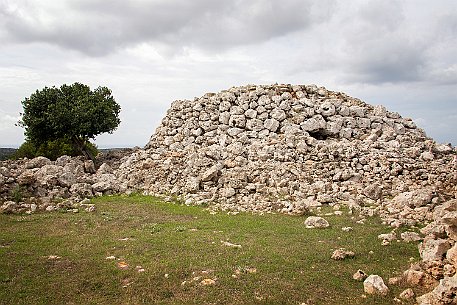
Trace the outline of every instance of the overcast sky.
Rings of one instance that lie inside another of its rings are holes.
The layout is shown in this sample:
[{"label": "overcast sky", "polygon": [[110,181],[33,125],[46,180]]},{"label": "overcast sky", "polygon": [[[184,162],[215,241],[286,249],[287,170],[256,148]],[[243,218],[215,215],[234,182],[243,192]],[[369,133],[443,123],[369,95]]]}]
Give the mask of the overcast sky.
[{"label": "overcast sky", "polygon": [[214,0],[59,0],[0,0],[0,147],[17,146],[23,142],[23,129],[14,126],[22,109],[19,102],[39,88],[79,82],[95,87],[108,86],[121,107],[121,124],[115,133],[98,136],[96,142],[99,147],[144,146],[158,125],[173,100],[188,99],[240,85],[281,83],[302,84],[315,84],[359,98],[370,104],[382,104],[405,117],[410,117],[438,142],[457,144],[457,0],[380,0],[376,1],[358,0],[283,0],[279,1],[259,0],[218,1]]}]

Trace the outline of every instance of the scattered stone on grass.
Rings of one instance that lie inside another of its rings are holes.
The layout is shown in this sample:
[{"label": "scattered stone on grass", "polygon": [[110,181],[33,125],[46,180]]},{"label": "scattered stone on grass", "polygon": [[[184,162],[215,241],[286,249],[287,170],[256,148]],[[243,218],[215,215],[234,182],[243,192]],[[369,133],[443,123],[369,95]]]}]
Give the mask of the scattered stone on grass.
[{"label": "scattered stone on grass", "polygon": [[121,284],[123,288],[127,288],[135,282],[130,278],[125,278],[121,280]]},{"label": "scattered stone on grass", "polygon": [[389,290],[387,286],[385,285],[383,280],[380,276],[376,275],[371,275],[367,277],[363,283],[365,293],[372,294],[376,294],[385,295],[387,294]]},{"label": "scattered stone on grass", "polygon": [[[206,269],[208,270],[203,270],[202,269],[201,274],[205,275],[209,274],[214,273],[214,270],[210,269]],[[194,273],[195,275],[195,272]]]},{"label": "scattered stone on grass", "polygon": [[343,260],[347,258],[353,258],[355,255],[356,254],[352,251],[347,251],[346,249],[342,248],[335,250],[332,255],[331,258],[335,260]]},{"label": "scattered stone on grass", "polygon": [[139,265],[135,267],[135,270],[139,273],[145,272],[145,269],[141,266]]},{"label": "scattered stone on grass", "polygon": [[50,212],[57,210],[56,209],[56,207],[52,205],[50,205],[46,207],[45,210],[45,211]]},{"label": "scattered stone on grass", "polygon": [[226,241],[221,241],[222,245],[229,247],[236,248],[241,248],[243,247],[239,244],[234,244],[230,242]]},{"label": "scattered stone on grass", "polygon": [[386,246],[390,244],[390,241],[384,239],[381,243],[382,246]]},{"label": "scattered stone on grass", "polygon": [[199,283],[203,286],[211,286],[216,284],[216,281],[215,280],[210,278],[205,278],[207,279],[204,279]]},{"label": "scattered stone on grass", "polygon": [[243,274],[253,274],[257,273],[257,269],[254,267],[237,267],[235,270],[234,274],[232,274],[233,279],[234,278],[238,278]]},{"label": "scattered stone on grass", "polygon": [[359,269],[358,271],[353,274],[353,279],[357,281],[362,281],[366,279],[367,278],[367,274],[363,271]]},{"label": "scattered stone on grass", "polygon": [[85,198],[78,203],[81,205],[86,205],[90,204],[91,200],[89,198]]},{"label": "scattered stone on grass", "polygon": [[61,259],[61,257],[56,255],[50,255],[46,258],[49,260],[57,260]]},{"label": "scattered stone on grass", "polygon": [[[198,284],[202,286],[211,286],[215,284],[217,280],[217,279],[213,277],[213,278],[208,277],[208,275],[214,272],[214,270],[208,269],[209,270],[197,271],[193,271],[192,274],[192,279],[182,281],[181,284],[183,286],[193,284]],[[165,277],[167,278],[170,276],[167,274],[165,274]]]},{"label": "scattered stone on grass", "polygon": [[342,230],[344,232],[348,232],[353,231],[353,228],[351,227],[343,227]]},{"label": "scattered stone on grass", "polygon": [[90,206],[86,208],[85,209],[86,212],[95,212],[96,210],[95,206],[93,205]]},{"label": "scattered stone on grass", "polygon": [[329,225],[328,221],[321,217],[315,216],[309,216],[305,221],[304,223],[307,229],[308,228],[324,228],[329,227]]},{"label": "scattered stone on grass", "polygon": [[114,260],[117,258],[114,256],[109,256],[104,259],[108,260]]},{"label": "scattered stone on grass", "polygon": [[378,235],[378,239],[390,241],[392,241],[396,239],[396,234],[392,232],[393,233],[382,234]]},{"label": "scattered stone on grass", "polygon": [[402,232],[401,235],[400,234],[402,240],[409,243],[410,242],[416,242],[421,240],[422,239],[420,235],[418,233],[414,232],[406,231],[408,232]]},{"label": "scattered stone on grass", "polygon": [[122,270],[126,270],[130,268],[129,267],[128,263],[127,263],[124,261],[121,261],[117,262],[117,267]]},{"label": "scattered stone on grass", "polygon": [[239,214],[239,211],[230,211],[226,213],[228,214],[226,215],[230,215],[234,216]]}]

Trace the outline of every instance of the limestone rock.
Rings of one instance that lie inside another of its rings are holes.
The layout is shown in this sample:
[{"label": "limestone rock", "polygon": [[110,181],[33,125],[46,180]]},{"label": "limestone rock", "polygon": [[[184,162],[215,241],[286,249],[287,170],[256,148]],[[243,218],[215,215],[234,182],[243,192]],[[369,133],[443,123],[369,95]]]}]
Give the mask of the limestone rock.
[{"label": "limestone rock", "polygon": [[[67,155],[63,155],[63,156],[58,157],[55,162],[55,165],[61,166],[63,167],[69,163],[73,162],[72,157],[71,157]],[[51,162],[47,163],[50,164],[50,163]]]},{"label": "limestone rock", "polygon": [[362,281],[366,279],[367,278],[367,274],[363,271],[359,269],[358,271],[353,274],[353,279],[357,281]]},{"label": "limestone rock", "polygon": [[279,121],[275,120],[277,119],[271,118],[273,119],[269,119],[265,120],[264,125],[265,128],[272,132],[276,132],[279,126]]},{"label": "limestone rock", "polygon": [[349,251],[343,248],[341,248],[336,250],[332,253],[332,254],[331,258],[335,260],[343,260],[347,258],[352,258],[356,255],[355,254],[353,251]]},{"label": "limestone rock", "polygon": [[16,202],[10,201],[8,201],[4,203],[3,204],[0,208],[0,213],[4,213],[6,214],[11,213],[15,213],[18,207],[18,204]]},{"label": "limestone rock", "polygon": [[448,240],[444,239],[436,239],[426,238],[419,246],[419,250],[421,257],[423,261],[437,261],[442,259],[444,254],[450,249],[450,245]]},{"label": "limestone rock", "polygon": [[396,234],[392,233],[385,233],[387,234],[382,234],[378,235],[378,239],[390,241],[392,241],[396,239]]},{"label": "limestone rock", "polygon": [[424,206],[431,203],[433,197],[434,191],[429,189],[422,189],[417,191],[409,192],[405,192],[398,195],[392,199],[392,205],[396,207],[401,208],[407,206],[414,208]]},{"label": "limestone rock", "polygon": [[96,171],[94,163],[92,160],[88,160],[84,162],[84,168],[85,172],[92,174],[96,173]]},{"label": "limestone rock", "polygon": [[46,164],[48,165],[43,165],[36,173],[36,178],[41,184],[52,183],[51,179],[57,181],[58,177],[62,174],[63,170],[63,167],[51,164]]},{"label": "limestone rock", "polygon": [[430,161],[434,160],[434,156],[432,152],[424,152],[420,155],[420,159],[426,161]]},{"label": "limestone rock", "polygon": [[446,254],[446,256],[447,260],[457,268],[457,242],[456,242],[453,247],[448,250]]},{"label": "limestone rock", "polygon": [[441,221],[446,224],[452,226],[457,226],[457,211],[452,211],[447,213],[442,216]]},{"label": "limestone rock", "polygon": [[435,144],[433,150],[438,153],[444,154],[451,153],[453,150],[452,146],[451,146],[447,144]]},{"label": "limestone rock", "polygon": [[93,197],[93,194],[92,187],[90,184],[86,183],[76,183],[71,186],[70,191],[72,193],[83,198],[89,198]]},{"label": "limestone rock", "polygon": [[399,296],[401,300],[402,299],[408,300],[414,297],[415,296],[414,291],[410,288],[407,289],[401,292]]},{"label": "limestone rock", "polygon": [[201,176],[201,181],[206,182],[211,180],[217,177],[219,174],[222,166],[219,164],[215,164],[217,165],[214,165],[205,171]]},{"label": "limestone rock", "polygon": [[113,174],[113,170],[107,163],[103,163],[98,169],[96,172],[97,175],[108,174]]},{"label": "limestone rock", "polygon": [[17,177],[17,181],[19,185],[31,185],[35,183],[36,182],[36,178],[34,170],[26,169]]},{"label": "limestone rock", "polygon": [[199,190],[201,181],[202,180],[198,177],[189,177],[186,182],[185,187],[186,191],[190,193],[193,193]]},{"label": "limestone rock", "polygon": [[113,174],[103,174],[101,175],[100,175],[97,182],[92,185],[93,190],[96,192],[105,192],[111,190],[115,190],[117,186],[117,179],[115,175]]},{"label": "limestone rock", "polygon": [[327,220],[321,217],[315,216],[309,216],[305,221],[304,225],[305,223],[306,228],[324,228],[329,227],[329,224]]},{"label": "limestone rock", "polygon": [[62,172],[58,178],[58,184],[64,187],[71,187],[75,182],[76,184],[76,176],[73,174],[74,173],[67,168],[65,166],[62,171]]},{"label": "limestone rock", "polygon": [[421,236],[418,233],[414,232],[406,231],[408,232],[402,232],[401,235],[401,239],[406,242],[415,242],[421,240]]},{"label": "limestone rock", "polygon": [[271,115],[272,118],[280,122],[284,120],[287,116],[283,109],[274,108],[270,115]]},{"label": "limestone rock", "polygon": [[363,194],[369,198],[375,200],[380,199],[382,196],[382,190],[379,185],[375,183],[375,184],[368,185],[363,191]]},{"label": "limestone rock", "polygon": [[385,285],[383,280],[380,276],[376,275],[371,275],[367,277],[363,283],[364,285],[364,289],[365,293],[370,294],[375,294],[386,295],[389,291],[388,287]]},{"label": "limestone rock", "polygon": [[222,189],[220,193],[221,193],[221,197],[224,198],[228,198],[233,197],[236,193],[235,189],[230,187],[228,188],[226,188]]},{"label": "limestone rock", "polygon": [[25,164],[25,168],[27,169],[40,168],[44,166],[45,165],[50,165],[51,163],[51,162],[48,158],[41,156],[40,156],[33,159],[32,159]]},{"label": "limestone rock", "polygon": [[439,285],[431,292],[416,298],[417,303],[420,305],[430,305],[453,304],[457,304],[457,298],[456,300],[457,292],[457,274],[452,277],[446,277],[440,281]]}]

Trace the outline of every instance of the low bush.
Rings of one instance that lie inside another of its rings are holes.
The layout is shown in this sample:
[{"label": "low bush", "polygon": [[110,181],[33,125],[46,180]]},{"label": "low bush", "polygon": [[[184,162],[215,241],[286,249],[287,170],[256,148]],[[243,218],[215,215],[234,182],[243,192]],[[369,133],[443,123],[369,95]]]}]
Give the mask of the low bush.
[{"label": "low bush", "polygon": [[[75,156],[82,155],[81,151],[73,145],[71,141],[67,139],[63,138],[58,140],[48,141],[43,143],[38,146],[29,141],[24,142],[12,156],[12,159],[18,159],[26,157],[29,158],[33,158],[39,156],[43,156],[48,158],[54,160],[63,155]],[[98,150],[95,144],[89,142],[84,143],[94,157],[98,154]]]}]

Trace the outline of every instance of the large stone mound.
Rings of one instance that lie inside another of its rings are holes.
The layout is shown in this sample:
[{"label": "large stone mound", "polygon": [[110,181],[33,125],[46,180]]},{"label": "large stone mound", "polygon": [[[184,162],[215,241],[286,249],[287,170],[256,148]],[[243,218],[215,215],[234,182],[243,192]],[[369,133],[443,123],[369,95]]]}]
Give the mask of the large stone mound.
[{"label": "large stone mound", "polygon": [[[144,150],[133,154],[123,161],[119,174],[126,189],[141,189],[152,194],[165,193],[183,196],[187,203],[208,203],[223,209],[265,211],[299,212],[311,205],[330,204],[343,201],[351,204],[382,203],[386,197],[393,197],[403,192],[413,192],[419,189],[422,197],[406,204],[412,211],[437,201],[437,188],[453,192],[456,180],[453,159],[454,149],[449,145],[437,144],[415,125],[411,119],[403,118],[397,113],[388,111],[384,106],[372,106],[342,93],[315,86],[272,85],[235,87],[216,94],[210,92],[199,98],[174,102]],[[392,209],[391,214],[402,212],[405,202],[399,210]]]}]

